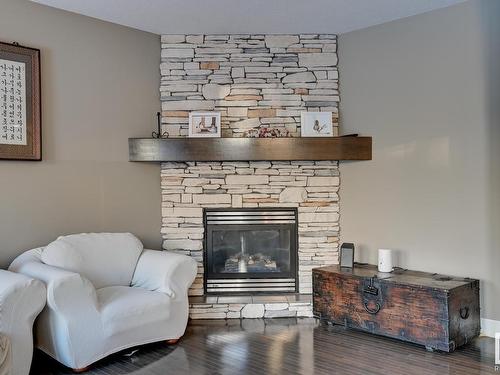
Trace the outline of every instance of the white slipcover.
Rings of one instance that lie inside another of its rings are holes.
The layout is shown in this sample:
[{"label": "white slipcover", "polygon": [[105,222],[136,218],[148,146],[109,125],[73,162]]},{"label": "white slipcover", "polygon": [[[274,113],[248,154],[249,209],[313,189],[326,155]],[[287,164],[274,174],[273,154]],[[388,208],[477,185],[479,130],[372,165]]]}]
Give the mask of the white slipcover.
[{"label": "white slipcover", "polygon": [[81,274],[90,281],[97,289],[109,286],[129,286],[139,257],[143,249],[143,245],[136,237],[129,233],[87,233],[62,236],[45,247],[41,258],[43,263]]},{"label": "white slipcover", "polygon": [[[143,250],[135,257],[138,239],[129,234],[108,234],[85,234],[62,237],[45,248],[33,249],[18,257],[11,265],[10,269],[44,281],[47,287],[47,306],[40,315],[36,325],[36,346],[49,355],[70,368],[81,369],[113,353],[130,347],[163,340],[180,338],[184,333],[188,319],[188,289],[196,276],[197,264],[191,257],[163,251]],[[71,260],[62,259],[66,254],[62,249],[69,249]],[[72,270],[54,266],[56,264],[69,266]],[[100,257],[107,268],[98,263]],[[53,264],[45,264],[44,259]]]},{"label": "white slipcover", "polygon": [[9,338],[10,345],[4,340],[0,345],[5,347],[5,357],[3,361],[0,360],[0,373],[4,373],[12,375],[29,375],[33,352],[33,337],[32,333],[34,320],[43,308],[45,304],[46,294],[46,290],[42,282],[33,279],[26,276],[10,272],[4,270],[0,270],[0,333]]}]

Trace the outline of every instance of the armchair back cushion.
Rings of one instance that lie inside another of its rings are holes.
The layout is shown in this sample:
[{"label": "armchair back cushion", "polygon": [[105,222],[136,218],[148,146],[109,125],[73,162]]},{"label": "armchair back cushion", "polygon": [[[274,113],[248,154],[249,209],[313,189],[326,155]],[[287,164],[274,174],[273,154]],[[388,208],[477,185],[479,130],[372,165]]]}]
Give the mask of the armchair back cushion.
[{"label": "armchair back cushion", "polygon": [[129,233],[83,233],[74,235],[62,236],[48,245],[42,252],[42,261],[46,264],[78,273],[90,280],[96,289],[111,286],[130,286],[134,271],[139,257],[143,249],[143,245],[136,237]]}]

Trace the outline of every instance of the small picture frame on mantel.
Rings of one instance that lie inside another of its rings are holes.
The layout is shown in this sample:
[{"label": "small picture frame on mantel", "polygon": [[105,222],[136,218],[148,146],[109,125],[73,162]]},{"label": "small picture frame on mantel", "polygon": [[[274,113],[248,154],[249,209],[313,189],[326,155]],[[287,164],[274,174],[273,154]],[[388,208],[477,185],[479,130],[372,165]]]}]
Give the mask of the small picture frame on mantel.
[{"label": "small picture frame on mantel", "polygon": [[307,112],[303,111],[305,112],[301,112],[301,137],[333,137],[334,135],[333,131],[332,112]]},{"label": "small picture frame on mantel", "polygon": [[221,116],[220,112],[191,112],[189,115],[189,123],[188,136],[191,137],[196,138],[217,137],[221,137]]},{"label": "small picture frame on mantel", "polygon": [[17,44],[0,43],[0,159],[13,160],[29,160],[38,161],[42,160],[41,147],[41,117],[40,74],[40,50],[21,46]]}]

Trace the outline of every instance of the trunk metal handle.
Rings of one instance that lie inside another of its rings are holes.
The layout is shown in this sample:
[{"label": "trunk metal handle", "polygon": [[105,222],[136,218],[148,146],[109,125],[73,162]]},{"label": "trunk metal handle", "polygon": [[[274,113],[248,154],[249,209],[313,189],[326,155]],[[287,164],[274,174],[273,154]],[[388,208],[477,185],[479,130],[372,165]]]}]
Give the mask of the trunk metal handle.
[{"label": "trunk metal handle", "polygon": [[469,307],[461,307],[459,311],[461,318],[465,320],[466,319],[469,317]]},{"label": "trunk metal handle", "polygon": [[374,284],[374,277],[372,277],[369,281],[369,285],[365,286],[363,289],[363,306],[365,310],[369,313],[373,315],[377,314],[380,310],[381,308],[381,304],[377,301],[375,301],[375,308],[371,309],[368,305],[369,300],[373,298],[368,298],[369,295],[374,296],[379,296],[379,290]]},{"label": "trunk metal handle", "polygon": [[369,313],[373,315],[377,314],[380,311],[381,307],[379,303],[377,302],[376,301],[376,305],[374,309],[369,308],[367,302],[363,302],[364,309]]}]

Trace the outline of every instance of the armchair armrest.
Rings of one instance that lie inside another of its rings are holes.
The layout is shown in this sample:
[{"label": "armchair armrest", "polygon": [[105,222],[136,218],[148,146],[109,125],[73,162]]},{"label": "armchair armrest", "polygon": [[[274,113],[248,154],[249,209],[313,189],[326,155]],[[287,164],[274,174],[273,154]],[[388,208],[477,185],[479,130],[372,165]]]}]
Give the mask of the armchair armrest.
[{"label": "armchair armrest", "polygon": [[3,305],[7,300],[12,299],[12,302],[19,301],[23,296],[22,290],[33,289],[43,292],[45,291],[45,288],[41,282],[20,274],[4,270],[0,270],[0,305]]},{"label": "armchair armrest", "polygon": [[42,309],[45,303],[45,287],[42,282],[28,277],[27,276],[4,270],[0,270],[0,332],[2,329],[10,329],[14,324],[16,320],[28,318],[34,319]]},{"label": "armchair armrest", "polygon": [[79,315],[84,311],[93,312],[97,313],[98,307],[97,297],[95,289],[91,282],[79,274],[56,267],[48,265],[38,261],[30,261],[23,263],[19,263],[9,268],[11,270],[31,277],[40,280],[45,283],[47,290],[47,304],[50,308],[63,315],[68,316],[73,313],[79,311]]},{"label": "armchair armrest", "polygon": [[[3,341],[0,334],[0,374],[3,374],[2,369],[9,370],[9,368],[3,367],[2,365],[11,367],[12,374],[28,374],[30,368],[33,348],[32,332],[34,320],[42,310],[45,304],[46,294],[45,287],[41,281],[33,279],[23,275],[4,270],[0,270],[0,333],[5,334],[9,339],[10,344],[6,346],[9,342]],[[10,352],[8,353],[2,352],[2,346]],[[6,359],[6,363],[1,361]]]},{"label": "armchair armrest", "polygon": [[197,263],[193,258],[183,255],[165,251],[149,250],[144,250],[139,259],[133,276],[132,287],[140,287],[148,290],[161,292],[166,294],[173,298],[180,298],[187,296],[187,292],[196,277],[197,271]]},{"label": "armchair armrest", "polygon": [[44,264],[41,260],[41,249],[35,249],[25,253],[16,259],[10,266],[10,270],[30,276],[45,283],[47,291],[47,305],[40,315],[36,324],[37,340],[37,347],[67,366],[75,368],[85,367],[87,353],[102,350],[105,341],[98,300],[95,288],[89,280],[77,273],[60,268]]}]

